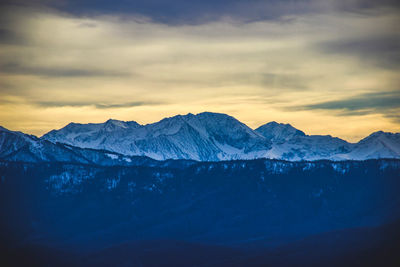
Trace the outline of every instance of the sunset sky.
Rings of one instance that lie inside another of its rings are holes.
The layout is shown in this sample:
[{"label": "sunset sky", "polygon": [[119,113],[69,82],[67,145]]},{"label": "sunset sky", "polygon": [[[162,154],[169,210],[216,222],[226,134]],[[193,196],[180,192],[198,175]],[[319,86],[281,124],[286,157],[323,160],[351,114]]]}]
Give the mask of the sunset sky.
[{"label": "sunset sky", "polygon": [[270,121],[289,123],[309,134],[330,134],[351,141],[356,141],[377,130],[400,132],[400,1],[345,0],[307,1],[270,0],[266,1],[255,0],[189,1],[181,0],[163,1],[159,0],[107,1],[76,0],[40,1],[2,1],[0,13],[0,125],[12,130],[17,130],[40,136],[51,129],[60,128],[70,122],[103,122],[110,118],[122,120],[134,120],[142,124],[154,122],[168,116],[206,111],[227,113],[254,128]]}]

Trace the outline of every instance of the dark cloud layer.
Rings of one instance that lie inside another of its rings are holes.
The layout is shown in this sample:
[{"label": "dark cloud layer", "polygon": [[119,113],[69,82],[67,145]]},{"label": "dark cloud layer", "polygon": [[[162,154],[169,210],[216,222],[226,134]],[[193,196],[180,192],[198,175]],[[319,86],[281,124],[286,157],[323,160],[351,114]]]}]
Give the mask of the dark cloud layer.
[{"label": "dark cloud layer", "polygon": [[305,106],[305,108],[312,109],[343,109],[350,110],[369,109],[396,108],[400,108],[400,91],[391,92],[369,93],[360,95],[352,98],[346,99],[341,100],[331,101]]},{"label": "dark cloud layer", "polygon": [[382,114],[389,118],[394,120],[398,122],[400,121],[400,90],[396,91],[388,92],[369,93],[363,94],[350,98],[338,100],[324,102],[313,104],[297,107],[294,109],[301,110],[328,110],[337,111],[338,115],[349,116],[375,114]]},{"label": "dark cloud layer", "polygon": [[354,56],[365,62],[376,64],[380,67],[387,68],[400,68],[400,34],[397,35],[383,36],[366,39],[366,38],[347,40],[340,40],[322,43],[317,45],[317,48],[325,53],[342,54]]},{"label": "dark cloud layer", "polygon": [[46,108],[59,107],[83,107],[90,106],[95,107],[99,109],[107,109],[122,108],[126,108],[142,106],[151,106],[163,104],[161,102],[147,101],[137,101],[122,103],[112,104],[114,103],[97,103],[94,101],[90,102],[84,101],[86,102],[75,101],[71,102],[65,101],[37,101],[33,103],[38,106]]},{"label": "dark cloud layer", "polygon": [[15,44],[23,44],[27,42],[26,38],[23,38],[25,37],[19,35],[13,31],[8,29],[2,29],[1,26],[2,26],[0,23],[0,44],[12,45]]},{"label": "dark cloud layer", "polygon": [[176,24],[195,24],[209,21],[218,20],[222,17],[227,17],[239,19],[245,21],[265,20],[278,19],[284,16],[322,12],[335,10],[353,12],[361,12],[367,9],[372,9],[380,7],[400,7],[399,1],[391,0],[384,0],[380,1],[370,0],[268,0],[261,1],[257,0],[167,0],[135,0],[131,1],[119,0],[114,1],[104,0],[70,0],[66,1],[60,0],[51,1],[47,0],[36,0],[32,1],[20,0],[7,0],[2,2],[2,6],[11,5],[24,5],[55,8],[61,11],[76,15],[86,16],[102,14],[120,14],[142,16],[147,17],[157,22]]},{"label": "dark cloud layer", "polygon": [[131,75],[131,73],[117,71],[89,69],[69,68],[50,67],[48,68],[39,66],[35,67],[24,66],[19,64],[13,63],[7,63],[9,64],[0,65],[0,73],[14,74],[21,75],[32,75],[46,77],[61,77],[65,78],[70,77],[112,77],[114,76],[119,77],[129,75]]}]

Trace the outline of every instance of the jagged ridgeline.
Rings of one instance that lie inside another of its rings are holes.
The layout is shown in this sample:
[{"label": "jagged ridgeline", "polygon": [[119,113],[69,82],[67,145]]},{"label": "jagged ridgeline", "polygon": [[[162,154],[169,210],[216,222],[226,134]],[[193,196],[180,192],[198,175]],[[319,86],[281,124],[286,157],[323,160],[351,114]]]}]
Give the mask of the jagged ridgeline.
[{"label": "jagged ridgeline", "polygon": [[159,160],[172,159],[187,159],[203,161],[210,161],[242,159],[268,158],[290,160],[317,160],[321,159],[342,160],[361,160],[375,158],[400,158],[400,134],[376,132],[357,143],[350,143],[344,140],[327,135],[308,135],[290,125],[273,122],[268,123],[254,130],[229,115],[216,113],[205,112],[197,114],[178,115],[152,124],[141,125],[133,121],[108,120],[106,123],[86,124],[71,123],[59,130],[53,130],[41,137],[42,140],[47,140],[54,143],[62,143],[84,148],[103,149],[125,155],[146,156]]},{"label": "jagged ridgeline", "polygon": [[308,135],[288,124],[281,124],[274,122],[268,123],[254,130],[232,117],[225,114],[211,113],[207,112],[195,115],[189,114],[166,118],[156,123],[141,125],[133,121],[125,121],[109,120],[104,123],[93,123],[85,124],[71,123],[59,130],[53,130],[39,138],[34,136],[8,130],[0,126],[0,158],[9,161],[41,162],[46,161],[93,163],[104,165],[137,165],[138,156],[158,160],[179,159],[203,161],[211,161],[264,158],[278,159],[294,161],[327,159],[332,160],[361,160],[383,158],[400,158],[400,133],[394,133],[376,132],[356,143],[350,143],[346,141],[332,136]]},{"label": "jagged ridgeline", "polygon": [[11,244],[39,244],[46,247],[66,248],[83,253],[89,250],[96,251],[135,240],[178,240],[185,242],[240,248],[245,247],[274,247],[313,235],[338,230],[380,226],[400,219],[400,160],[377,160],[334,162],[328,161],[306,162],[292,162],[259,159],[250,161],[202,162],[172,162],[161,166],[111,166],[107,167],[95,165],[58,163],[30,163],[0,162],[1,238]]}]

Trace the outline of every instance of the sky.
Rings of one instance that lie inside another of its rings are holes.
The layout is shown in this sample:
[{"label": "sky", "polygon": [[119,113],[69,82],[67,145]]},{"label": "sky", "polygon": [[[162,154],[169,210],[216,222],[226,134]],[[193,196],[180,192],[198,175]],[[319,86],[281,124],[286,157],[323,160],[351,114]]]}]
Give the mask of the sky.
[{"label": "sky", "polygon": [[21,131],[39,136],[51,130],[60,128],[71,122],[103,122],[110,118],[122,120],[133,120],[145,125],[178,114],[197,113],[205,111],[227,113],[253,128],[272,121],[290,124],[308,134],[328,134],[355,142],[375,131],[400,132],[400,1],[344,0],[212,0],[169,0],[96,1],[90,0],[53,0],[9,1],[0,1],[0,125],[9,129]]}]

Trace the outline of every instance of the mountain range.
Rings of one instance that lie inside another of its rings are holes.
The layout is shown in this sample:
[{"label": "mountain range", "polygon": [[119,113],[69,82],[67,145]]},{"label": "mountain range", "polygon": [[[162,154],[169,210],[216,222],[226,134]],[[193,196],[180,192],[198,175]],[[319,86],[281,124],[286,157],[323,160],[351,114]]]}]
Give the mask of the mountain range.
[{"label": "mountain range", "polygon": [[145,125],[141,125],[134,121],[109,120],[103,123],[91,123],[87,124],[71,123],[58,130],[53,130],[45,134],[40,138],[0,127],[0,159],[6,160],[35,162],[40,161],[52,161],[90,163],[96,163],[101,162],[106,165],[121,164],[126,165],[136,160],[139,156],[157,160],[180,159],[202,161],[213,161],[266,158],[292,161],[325,159],[332,160],[361,160],[383,158],[400,158],[400,133],[376,132],[356,143],[350,143],[339,138],[328,135],[308,135],[288,124],[270,122],[254,130],[229,115],[217,113],[204,112],[196,115],[190,113],[186,115],[179,115],[164,119],[158,122]]},{"label": "mountain range", "polygon": [[132,121],[109,120],[103,123],[71,124],[38,137],[0,127],[0,243],[0,256],[3,266],[248,266],[337,266],[372,265],[398,266],[400,211],[400,133],[376,132],[356,143],[329,136],[308,135],[288,124],[270,122],[254,130],[229,115],[214,113],[200,113],[174,116],[152,124],[142,125]]}]

